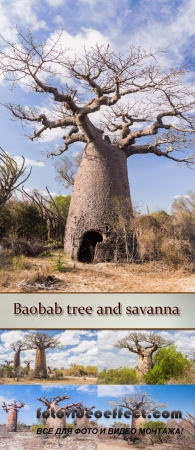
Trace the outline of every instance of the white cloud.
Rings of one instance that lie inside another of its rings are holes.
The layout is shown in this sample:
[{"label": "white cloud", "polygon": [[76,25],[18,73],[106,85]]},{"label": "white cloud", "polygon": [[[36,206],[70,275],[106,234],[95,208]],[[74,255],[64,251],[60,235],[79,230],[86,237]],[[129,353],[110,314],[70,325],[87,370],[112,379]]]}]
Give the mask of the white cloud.
[{"label": "white cloud", "polygon": [[118,385],[101,385],[99,386],[98,387],[98,397],[112,397],[119,398],[126,395],[129,395],[135,392],[135,388],[134,386]]},{"label": "white cloud", "polygon": [[[32,166],[43,167],[45,166],[44,162],[40,161],[36,161],[28,158],[25,158],[25,166]],[[22,157],[20,156],[13,156],[13,158],[20,167],[23,161]]]},{"label": "white cloud", "polygon": [[[126,349],[118,349],[113,346],[114,342],[126,336],[127,336],[128,332],[115,330],[114,331],[108,330],[103,330],[98,332],[98,366],[99,372],[105,368],[108,370],[112,368],[127,367],[131,368],[135,368],[137,363],[137,355],[131,352]],[[176,345],[178,351],[180,351],[184,354],[191,356],[195,349],[195,332],[191,330],[183,331],[176,331],[172,332],[166,331],[158,331],[158,330],[154,332],[163,338],[168,340],[172,340],[174,345]],[[150,330],[143,330],[144,334],[150,333]]]},{"label": "white cloud", "polygon": [[184,198],[182,199],[190,198],[190,196],[188,195],[176,195],[172,198],[177,199],[181,199]]},{"label": "white cloud", "polygon": [[[101,32],[95,29],[91,28],[83,28],[80,32],[73,36],[65,30],[62,34],[60,40],[59,45],[61,45],[63,49],[68,49],[67,54],[73,57],[76,53],[78,55],[83,53],[84,46],[87,50],[94,46],[98,43],[99,46],[103,45],[107,46],[109,42],[108,37],[104,36]],[[57,40],[59,31],[55,31],[57,32],[52,33],[51,37],[50,37],[53,41]]]},{"label": "white cloud", "polygon": [[79,385],[81,386],[77,386],[76,389],[79,392],[81,392],[85,394],[92,395],[93,395],[97,393],[97,386],[89,385],[91,386],[87,385]]},{"label": "white cloud", "polygon": [[61,344],[65,346],[65,345],[69,345],[73,346],[79,344],[80,342],[80,332],[75,330],[67,330],[58,335],[58,339],[60,340]]},{"label": "white cloud", "polygon": [[26,27],[26,29],[30,28],[32,32],[41,29],[46,29],[46,22],[43,20],[39,20],[38,16],[39,14],[39,4],[38,0],[10,0],[6,2],[1,1],[0,9],[1,23],[1,33],[3,37],[13,42],[17,42],[17,34],[15,29],[14,24],[18,23],[18,26]]},{"label": "white cloud", "polygon": [[54,18],[54,22],[59,25],[63,25],[64,24],[64,20],[62,16],[58,15],[57,14]]},{"label": "white cloud", "polygon": [[85,352],[90,349],[95,347],[96,345],[96,341],[94,340],[87,341],[86,339],[86,341],[82,341],[76,348],[72,349],[72,352],[75,353],[81,353]]},{"label": "white cloud", "polygon": [[56,8],[62,5],[64,5],[65,1],[66,0],[46,0],[46,4],[47,2],[49,6],[53,8]]},{"label": "white cloud", "polygon": [[[87,340],[87,337],[95,336],[97,334],[89,331],[78,331],[68,330],[58,334],[58,338],[63,346],[64,348],[52,351],[46,350],[47,363],[52,369],[56,368],[60,369],[61,367],[68,368],[71,363],[76,364],[81,364],[85,366],[89,365],[93,365],[97,366],[97,342],[95,339]],[[0,336],[0,364],[4,364],[5,359],[9,360],[13,360],[14,352],[10,347],[11,344],[19,340],[23,340],[26,332],[18,330],[11,330],[7,332],[3,332]],[[33,368],[34,364],[36,350],[33,349],[29,350],[22,350],[21,355],[21,364],[23,367],[25,359],[32,360],[31,364],[31,368]]]},{"label": "white cloud", "polygon": [[4,349],[10,349],[10,344],[12,344],[18,341],[18,340],[22,340],[24,337],[24,335],[25,333],[19,330],[10,330],[10,331],[2,333],[0,337],[1,340],[4,345]]},{"label": "white cloud", "polygon": [[14,398],[10,397],[12,398],[10,398],[0,395],[0,403],[1,405],[4,401],[6,404],[14,401]]},{"label": "white cloud", "polygon": [[49,384],[45,385],[47,384],[43,385],[40,386],[40,390],[44,392],[45,391],[52,391],[55,387],[55,389],[59,389],[64,390],[64,385],[56,385],[58,384],[52,385],[47,385]]}]

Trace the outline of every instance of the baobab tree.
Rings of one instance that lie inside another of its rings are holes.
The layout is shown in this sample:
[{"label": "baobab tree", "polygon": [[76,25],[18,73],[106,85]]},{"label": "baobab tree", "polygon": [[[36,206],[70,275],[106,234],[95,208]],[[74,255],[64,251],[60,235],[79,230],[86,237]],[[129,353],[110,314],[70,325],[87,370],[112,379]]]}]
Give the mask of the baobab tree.
[{"label": "baobab tree", "polygon": [[33,333],[25,334],[24,338],[25,346],[26,344],[26,349],[36,349],[35,363],[34,370],[34,377],[39,377],[41,373],[42,378],[47,378],[47,374],[46,353],[46,349],[51,349],[60,348],[61,346],[60,342],[58,339],[51,336],[46,333],[37,332]]},{"label": "baobab tree", "polygon": [[[132,45],[126,54],[117,54],[108,46],[95,45],[91,50],[84,49],[82,54],[76,56],[63,46],[63,32],[57,35],[56,40],[49,38],[46,43],[38,43],[29,32],[26,36],[18,31],[18,44],[5,39],[0,54],[1,58],[0,69],[6,80],[14,86],[23,85],[40,95],[42,100],[48,94],[50,103],[43,109],[35,107],[11,103],[5,105],[15,119],[19,119],[24,124],[35,124],[34,131],[29,137],[32,141],[40,139],[47,133],[58,128],[64,131],[63,144],[48,152],[52,156],[61,155],[77,142],[85,144],[81,162],[75,181],[66,229],[65,244],[65,252],[70,258],[91,262],[93,258],[104,260],[115,256],[120,236],[120,230],[113,230],[113,223],[117,223],[118,215],[114,214],[113,202],[117,201],[121,204],[122,229],[126,230],[126,224],[131,221],[132,209],[127,169],[127,159],[134,155],[150,154],[189,166],[195,163],[195,153],[190,151],[195,141],[195,89],[186,80],[187,66],[165,69],[159,62],[160,52],[146,52]],[[126,249],[130,253],[132,244],[131,234],[125,231]],[[98,126],[96,119],[101,109],[103,114]]]},{"label": "baobab tree", "polygon": [[15,400],[13,403],[11,403],[6,405],[5,402],[3,402],[2,407],[8,414],[6,423],[6,427],[7,431],[12,432],[16,432],[17,430],[17,421],[19,409],[25,406],[25,403],[24,403],[19,400],[18,404]]},{"label": "baobab tree", "polygon": [[3,362],[5,362],[7,367],[10,367],[11,365],[14,361],[12,360],[8,361],[10,360],[6,360]]},{"label": "baobab tree", "polygon": [[[66,395],[61,395],[63,396],[58,396],[48,399],[45,397],[36,399],[42,402],[46,407],[50,415],[49,416],[46,421],[46,426],[53,429],[53,433],[54,435],[57,430],[57,429],[62,430],[66,427],[66,410],[73,408],[76,410],[81,408],[82,407],[82,403],[74,403],[68,404],[59,408],[58,409],[58,405],[61,401],[69,399],[70,397]],[[62,417],[58,417],[57,418],[56,413],[60,411],[62,411]],[[51,412],[52,407],[55,414],[55,417],[52,417]]]},{"label": "baobab tree", "polygon": [[0,147],[0,211],[5,204],[10,198],[14,190],[18,188],[29,178],[31,170],[26,177],[23,177],[24,173],[26,169],[25,164],[25,160],[22,156],[22,163],[20,168],[16,161],[6,152]]},{"label": "baobab tree", "polygon": [[[125,408],[130,410],[132,414],[131,425],[132,428],[134,428],[138,429],[140,425],[145,423],[149,414],[153,411],[157,409],[166,407],[168,405],[166,404],[161,404],[158,402],[154,400],[146,393],[138,392],[138,393],[130,395],[131,396],[125,396],[122,398],[115,402],[108,402],[109,404],[113,406]],[[134,417],[133,412],[134,414],[136,410],[136,417]]]},{"label": "baobab tree", "polygon": [[31,360],[24,360],[25,366],[26,364],[26,369],[29,369],[30,371],[30,363],[33,361]]},{"label": "baobab tree", "polygon": [[20,354],[22,350],[26,350],[25,349],[23,342],[20,340],[15,343],[11,344],[10,346],[14,351],[15,352],[14,356],[13,365],[15,368],[19,366],[20,366]]},{"label": "baobab tree", "polygon": [[[89,407],[82,406],[83,411],[84,413],[83,417],[76,417],[76,425],[79,429],[86,428],[89,426],[89,421],[90,419],[86,415],[87,412],[92,411],[93,408],[95,408],[95,406]],[[78,411],[81,407],[76,410]]]},{"label": "baobab tree", "polygon": [[152,358],[154,353],[160,348],[170,346],[173,342],[173,341],[165,339],[158,335],[154,333],[146,333],[132,332],[125,337],[115,343],[114,346],[117,348],[125,348],[131,352],[138,354],[138,360],[136,368],[136,372],[139,379],[141,380],[144,374],[148,373],[153,367],[153,362]]}]

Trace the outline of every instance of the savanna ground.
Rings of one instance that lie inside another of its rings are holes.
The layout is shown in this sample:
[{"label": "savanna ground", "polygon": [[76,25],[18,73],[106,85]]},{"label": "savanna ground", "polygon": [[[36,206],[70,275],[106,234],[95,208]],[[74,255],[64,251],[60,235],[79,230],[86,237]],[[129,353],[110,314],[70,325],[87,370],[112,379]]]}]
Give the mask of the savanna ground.
[{"label": "savanna ground", "polygon": [[7,450],[35,450],[33,449],[41,450],[45,449],[52,450],[56,450],[60,448],[68,450],[97,450],[97,441],[93,438],[80,438],[72,436],[65,439],[61,439],[58,442],[58,439],[54,438],[45,439],[45,438],[32,433],[31,431],[20,431],[12,433],[7,433],[4,426],[0,430],[0,449]]},{"label": "savanna ground", "polygon": [[[147,450],[151,450],[151,448],[154,450],[179,450],[184,448],[184,443],[179,444],[179,443],[175,444],[171,443],[162,443],[158,444],[148,445],[144,442],[141,444],[132,444],[134,443],[129,444],[126,442],[121,440],[114,443],[114,446],[112,441],[108,442],[107,441],[99,443],[98,444],[98,450],[119,450],[124,449],[135,450],[139,450],[143,449]],[[193,449],[193,447],[190,448]]]},{"label": "savanna ground", "polygon": [[[151,450],[151,444],[147,444],[144,439],[140,444],[127,443],[123,440],[104,439],[98,440],[96,436],[91,437],[89,436],[81,437],[73,435],[67,438],[58,440],[58,439],[51,437],[47,438],[41,435],[37,435],[28,430],[11,433],[6,431],[5,424],[0,427],[0,449],[7,450],[29,450],[33,449],[42,450],[44,449],[53,450],[61,448],[66,448],[66,450],[120,450],[124,449],[141,450],[143,449],[147,450]],[[179,450],[184,448],[184,442],[182,439],[182,442],[158,443],[152,445],[152,450]],[[188,444],[185,450],[193,450],[194,447]]]},{"label": "savanna ground", "polygon": [[0,386],[1,384],[12,385],[14,384],[21,385],[31,384],[36,385],[45,384],[54,385],[58,384],[59,385],[87,385],[91,384],[93,385],[97,384],[97,378],[89,377],[75,377],[71,376],[73,377],[69,377],[61,379],[50,379],[52,378],[44,379],[30,379],[21,378],[18,380],[11,378],[1,378],[0,382]]},{"label": "savanna ground", "polygon": [[195,271],[192,271],[190,267],[176,269],[163,263],[154,261],[137,264],[136,263],[128,264],[101,263],[93,264],[85,264],[78,262],[74,263],[66,259],[62,250],[55,250],[50,256],[28,257],[22,255],[14,257],[6,253],[0,256],[0,292],[42,292],[46,291],[57,292],[159,292],[195,292]]}]

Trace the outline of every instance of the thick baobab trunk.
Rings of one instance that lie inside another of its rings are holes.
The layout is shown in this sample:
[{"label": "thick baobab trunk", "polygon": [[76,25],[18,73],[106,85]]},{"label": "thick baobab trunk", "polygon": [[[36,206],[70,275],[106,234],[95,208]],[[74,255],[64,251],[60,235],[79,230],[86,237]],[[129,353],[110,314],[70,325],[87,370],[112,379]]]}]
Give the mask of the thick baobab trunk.
[{"label": "thick baobab trunk", "polygon": [[35,362],[34,373],[34,377],[40,377],[47,378],[47,372],[46,359],[45,348],[41,348],[39,346],[36,350]]},{"label": "thick baobab trunk", "polygon": [[137,375],[139,379],[142,379],[144,374],[148,373],[152,368],[153,364],[152,359],[152,353],[147,350],[145,352],[143,349],[141,354],[139,354],[136,370]]},{"label": "thick baobab trunk", "polygon": [[[125,153],[118,147],[106,142],[98,136],[95,141],[86,145],[79,170],[75,180],[74,190],[72,195],[65,235],[65,252],[70,258],[84,262],[117,260],[117,248],[121,233],[125,236],[124,232],[127,226],[130,227],[130,221],[132,214],[132,209],[129,186],[127,168],[127,159]],[[126,242],[128,250],[132,243]]]},{"label": "thick baobab trunk", "polygon": [[76,424],[77,428],[81,429],[83,428],[87,428],[89,425],[89,418],[86,417],[86,411],[84,411],[84,416],[81,418],[76,417]]},{"label": "thick baobab trunk", "polygon": [[18,414],[17,410],[13,409],[9,409],[7,418],[6,427],[7,431],[12,432],[16,432],[17,430],[17,418]]},{"label": "thick baobab trunk", "polygon": [[136,412],[137,411],[140,411],[140,417],[138,418],[136,418],[132,416],[132,422],[131,427],[134,428],[138,429],[140,425],[145,423],[146,422],[146,418],[142,417],[141,413],[141,409],[137,408]]},{"label": "thick baobab trunk", "polygon": [[20,355],[21,349],[17,349],[19,350],[16,350],[14,356],[14,360],[13,364],[15,368],[19,366],[20,366]]},{"label": "thick baobab trunk", "polygon": [[60,418],[56,417],[54,419],[51,415],[51,408],[53,408],[56,416],[56,412],[57,412],[61,409],[59,408],[58,408],[55,402],[56,401],[52,402],[49,409],[50,415],[51,416],[47,418],[46,423],[47,428],[51,428],[53,429],[53,433],[54,435],[58,428],[58,431],[61,430],[66,427],[66,418],[65,409],[62,409],[63,414],[64,412],[64,417]]}]

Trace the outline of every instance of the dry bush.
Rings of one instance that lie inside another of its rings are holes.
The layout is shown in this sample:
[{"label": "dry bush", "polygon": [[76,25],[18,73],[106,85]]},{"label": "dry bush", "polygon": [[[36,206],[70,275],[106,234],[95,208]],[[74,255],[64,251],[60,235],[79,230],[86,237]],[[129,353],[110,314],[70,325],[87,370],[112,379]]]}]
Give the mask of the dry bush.
[{"label": "dry bush", "polygon": [[193,271],[195,267],[195,207],[193,213],[189,210],[182,211],[181,205],[177,205],[174,201],[172,215],[168,215],[165,211],[161,211],[146,215],[138,216],[133,219],[133,227],[137,240],[137,262],[154,261],[161,261],[166,265],[170,267],[178,268],[182,266],[189,270]]},{"label": "dry bush", "polygon": [[17,240],[12,243],[12,247],[13,253],[15,256],[24,255],[31,257],[37,256],[40,255],[48,250],[48,247],[41,242],[36,241],[32,242],[19,239],[21,240]]}]

